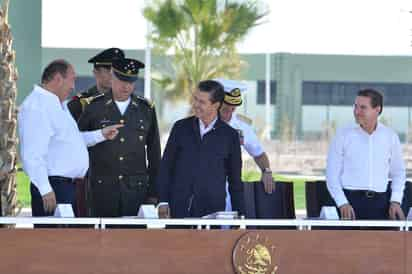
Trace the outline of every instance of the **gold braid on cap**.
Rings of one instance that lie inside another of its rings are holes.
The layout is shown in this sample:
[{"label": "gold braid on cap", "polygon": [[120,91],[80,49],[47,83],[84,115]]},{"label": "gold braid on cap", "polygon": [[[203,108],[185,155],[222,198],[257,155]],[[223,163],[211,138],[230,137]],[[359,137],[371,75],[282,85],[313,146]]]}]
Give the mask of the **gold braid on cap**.
[{"label": "gold braid on cap", "polygon": [[109,66],[113,64],[110,62],[94,62],[95,65],[100,65]]},{"label": "gold braid on cap", "polygon": [[134,73],[131,72],[133,71],[127,71],[130,73],[126,73],[119,70],[113,67],[112,68],[113,70],[121,75],[130,77],[137,76],[138,74],[138,72]]},{"label": "gold braid on cap", "polygon": [[224,98],[224,102],[230,105],[234,105],[237,106],[242,104],[242,102],[241,93],[239,88],[236,88],[231,91],[229,92],[231,93],[226,93]]}]

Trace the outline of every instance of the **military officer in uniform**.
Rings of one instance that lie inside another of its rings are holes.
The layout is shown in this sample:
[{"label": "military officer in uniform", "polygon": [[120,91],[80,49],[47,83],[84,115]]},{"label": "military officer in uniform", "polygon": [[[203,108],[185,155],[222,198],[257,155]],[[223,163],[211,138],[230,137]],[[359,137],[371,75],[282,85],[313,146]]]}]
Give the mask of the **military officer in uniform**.
[{"label": "military officer in uniform", "polygon": [[95,99],[87,106],[78,123],[81,131],[103,128],[113,124],[123,124],[116,139],[98,144],[89,150],[90,156],[89,182],[90,186],[92,215],[96,217],[107,217],[130,216],[136,215],[140,205],[146,202],[157,203],[157,194],[154,182],[156,177],[160,160],[160,139],[155,109],[152,103],[145,99],[132,94],[139,69],[144,68],[144,64],[137,60],[124,58],[114,61],[112,65],[112,87],[110,91]]},{"label": "military officer in uniform", "polygon": [[[93,73],[97,84],[89,88],[85,91],[74,96],[67,104],[69,110],[76,122],[78,121],[85,107],[96,97],[101,96],[111,88],[111,65],[113,60],[121,58],[124,58],[124,52],[118,48],[109,48],[100,52],[96,55],[88,60],[88,63],[93,64]],[[86,180],[79,180],[76,185],[77,207],[78,216],[83,217],[90,215],[90,210],[86,207],[88,196],[88,186]]]},{"label": "military officer in uniform", "polygon": [[68,103],[68,107],[75,121],[78,121],[86,105],[88,105],[95,97],[100,95],[110,90],[111,86],[111,69],[112,61],[117,59],[124,58],[124,53],[121,49],[117,48],[111,48],[104,50],[88,60],[88,63],[93,63],[93,73],[97,84],[89,88],[85,91],[78,94],[71,99]]},{"label": "military officer in uniform", "polygon": [[[246,85],[234,80],[220,79],[216,79],[224,87],[225,95],[223,104],[220,110],[220,118],[239,132],[241,146],[243,147],[254,160],[262,172],[261,179],[264,185],[265,192],[271,194],[274,190],[275,186],[268,157],[258,139],[251,125],[251,120],[244,116],[235,113],[235,109],[242,104],[242,100],[241,93],[246,91]],[[226,210],[231,211],[230,195],[227,191],[226,204]]]}]

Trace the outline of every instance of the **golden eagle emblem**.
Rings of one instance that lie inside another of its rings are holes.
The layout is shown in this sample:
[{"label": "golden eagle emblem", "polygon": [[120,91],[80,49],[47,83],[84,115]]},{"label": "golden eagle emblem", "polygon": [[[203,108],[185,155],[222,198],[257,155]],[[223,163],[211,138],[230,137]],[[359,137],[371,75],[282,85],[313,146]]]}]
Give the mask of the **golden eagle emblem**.
[{"label": "golden eagle emblem", "polygon": [[262,236],[261,233],[254,232],[250,232],[243,235],[237,242],[233,252],[233,263],[236,273],[241,274],[276,274],[278,267],[275,263],[275,253],[276,247],[270,243],[268,236]]}]

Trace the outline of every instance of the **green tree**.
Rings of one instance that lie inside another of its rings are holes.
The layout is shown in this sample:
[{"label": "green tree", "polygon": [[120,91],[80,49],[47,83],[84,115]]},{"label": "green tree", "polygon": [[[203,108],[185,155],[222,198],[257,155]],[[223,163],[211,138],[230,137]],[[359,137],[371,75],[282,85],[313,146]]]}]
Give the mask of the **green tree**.
[{"label": "green tree", "polygon": [[245,1],[241,3],[226,0],[223,9],[217,9],[217,0],[156,0],[144,9],[144,16],[153,25],[153,30],[150,36],[154,46],[154,50],[163,55],[168,55],[168,63],[153,73],[153,79],[160,84],[169,99],[186,99],[191,93],[198,82],[205,79],[210,79],[218,77],[238,78],[243,64],[236,50],[236,43],[246,36],[249,30],[260,23],[268,11],[262,11],[257,1]]},{"label": "green tree", "polygon": [[7,16],[8,12],[9,0],[3,0],[3,6],[0,10],[0,100],[0,216],[6,216],[15,215],[17,211],[16,178],[17,139],[16,128],[16,118],[17,112],[16,107],[17,87],[16,89],[17,73],[15,65],[15,54],[12,48],[12,35]]}]

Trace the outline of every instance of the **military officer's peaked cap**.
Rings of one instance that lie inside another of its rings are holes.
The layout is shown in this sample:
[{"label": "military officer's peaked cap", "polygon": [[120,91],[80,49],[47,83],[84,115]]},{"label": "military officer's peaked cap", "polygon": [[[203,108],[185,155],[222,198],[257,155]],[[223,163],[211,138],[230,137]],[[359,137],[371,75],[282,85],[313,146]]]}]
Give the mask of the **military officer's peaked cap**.
[{"label": "military officer's peaked cap", "polygon": [[137,80],[138,73],[139,69],[141,69],[145,67],[145,65],[141,62],[134,59],[124,58],[122,59],[114,60],[112,66],[112,70],[115,76],[120,80],[129,82],[133,82]]},{"label": "military officer's peaked cap", "polygon": [[221,79],[219,78],[214,80],[218,82],[224,87],[225,94],[224,101],[227,105],[238,106],[242,104],[242,100],[241,93],[246,91],[247,87],[244,83],[234,80]]},{"label": "military officer's peaked cap", "polygon": [[113,61],[115,60],[124,58],[125,54],[124,54],[123,50],[122,50],[118,48],[109,48],[100,52],[96,55],[88,60],[88,63],[93,63],[95,67],[111,67]]}]

